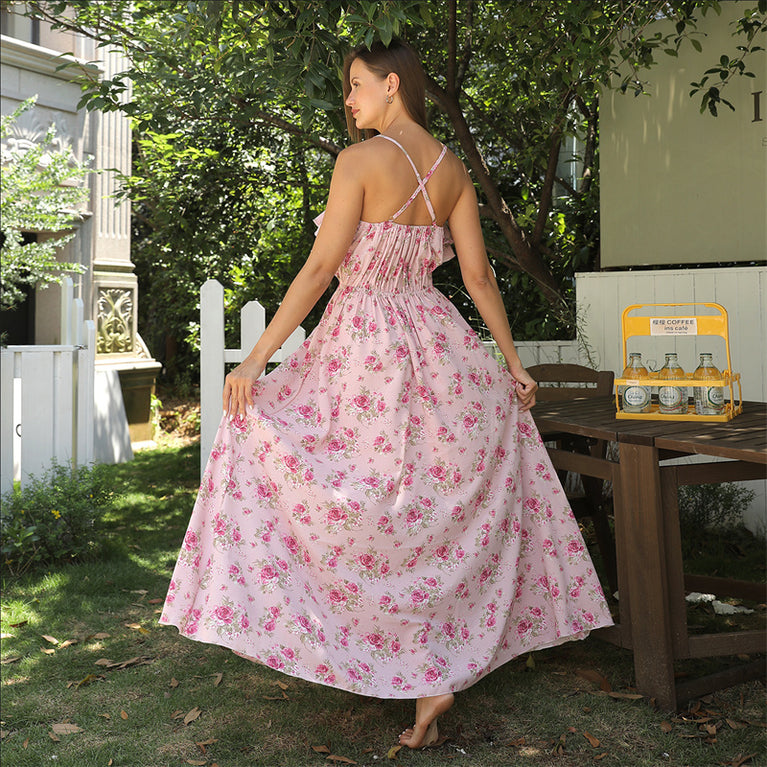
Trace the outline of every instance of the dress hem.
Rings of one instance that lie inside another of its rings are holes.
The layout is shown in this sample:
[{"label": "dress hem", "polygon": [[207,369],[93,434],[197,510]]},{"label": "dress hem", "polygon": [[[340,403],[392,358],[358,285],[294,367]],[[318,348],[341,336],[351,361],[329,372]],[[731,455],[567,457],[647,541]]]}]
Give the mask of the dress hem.
[{"label": "dress hem", "polygon": [[236,655],[257,665],[286,676],[350,693],[383,700],[410,700],[422,697],[461,692],[468,689],[490,674],[496,671],[508,663],[526,654],[552,648],[574,641],[586,640],[592,631],[614,625],[612,620],[577,633],[558,637],[553,640],[547,640],[523,650],[503,660],[496,660],[481,673],[466,680],[462,683],[454,684],[444,688],[432,687],[420,693],[414,690],[409,690],[400,694],[389,694],[383,695],[374,692],[352,689],[348,686],[337,683],[330,683],[307,673],[306,674],[274,668],[265,663],[247,658],[232,646],[223,642],[217,637],[215,641],[182,633],[175,623],[161,623],[160,626],[176,628],[181,637],[203,644],[218,646],[231,651]]}]

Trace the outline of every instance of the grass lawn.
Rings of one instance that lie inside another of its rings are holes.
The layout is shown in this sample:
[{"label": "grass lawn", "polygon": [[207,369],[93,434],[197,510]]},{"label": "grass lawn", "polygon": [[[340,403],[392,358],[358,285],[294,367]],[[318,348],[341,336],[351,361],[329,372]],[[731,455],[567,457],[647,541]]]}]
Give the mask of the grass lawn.
[{"label": "grass lawn", "polygon": [[[412,723],[413,702],[377,700],[303,682],[246,662],[224,649],[181,639],[174,628],[160,627],[156,621],[196,492],[200,448],[187,444],[170,444],[138,454],[132,463],[111,467],[118,504],[109,519],[112,554],[109,559],[3,581],[2,607],[2,767],[161,767],[201,765],[222,767],[377,764],[425,766],[499,767],[508,765],[573,767],[578,765],[699,767],[767,764],[765,686],[755,681],[707,696],[677,715],[656,711],[647,700],[632,697],[633,670],[630,653],[591,638],[512,661],[457,697],[455,707],[441,719],[444,743],[426,751],[395,750],[398,732]],[[738,539],[739,551],[763,574],[763,544]],[[697,606],[698,623],[726,628],[731,618],[714,618]],[[701,663],[678,666],[680,674],[699,670]],[[764,622],[763,604],[749,620]]]}]

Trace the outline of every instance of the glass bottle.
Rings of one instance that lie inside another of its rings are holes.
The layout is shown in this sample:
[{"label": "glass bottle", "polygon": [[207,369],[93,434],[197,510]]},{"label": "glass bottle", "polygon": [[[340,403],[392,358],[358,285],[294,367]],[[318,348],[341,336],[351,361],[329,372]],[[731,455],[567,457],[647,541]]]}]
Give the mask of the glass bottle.
[{"label": "glass bottle", "polygon": [[[702,415],[720,415],[724,410],[724,390],[722,386],[707,386],[694,386],[694,397],[696,413]],[[722,379],[721,373],[713,364],[712,353],[700,353],[700,363],[693,375],[693,379],[697,381],[706,381]]]},{"label": "glass bottle", "polygon": [[[645,413],[650,411],[651,405],[651,387],[633,383],[619,387],[619,394],[621,398],[623,411],[629,413]],[[629,362],[623,372],[622,378],[634,381],[649,378],[647,370],[642,362],[640,353],[634,352],[629,354]]]},{"label": "glass bottle", "polygon": [[[687,387],[681,386],[667,386],[659,385],[658,391],[659,405],[659,412],[663,414],[686,414],[688,409]],[[659,381],[685,379],[685,374],[678,362],[676,353],[666,353],[665,362],[658,374]]]}]

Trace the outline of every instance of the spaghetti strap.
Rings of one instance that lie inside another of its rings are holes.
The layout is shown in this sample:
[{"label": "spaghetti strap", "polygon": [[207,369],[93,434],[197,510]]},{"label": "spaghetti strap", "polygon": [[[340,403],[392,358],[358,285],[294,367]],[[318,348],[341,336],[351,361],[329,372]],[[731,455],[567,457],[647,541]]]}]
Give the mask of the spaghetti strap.
[{"label": "spaghetti strap", "polygon": [[379,137],[386,139],[395,144],[405,155],[413,170],[418,182],[418,186],[407,201],[401,207],[389,220],[393,221],[401,215],[410,205],[419,193],[423,193],[424,200],[432,220],[433,225],[436,221],[436,216],[429,196],[425,186],[446,154],[447,148],[443,143],[441,153],[425,176],[422,179],[415,164],[407,151],[401,144],[391,137],[384,134],[378,134]]}]

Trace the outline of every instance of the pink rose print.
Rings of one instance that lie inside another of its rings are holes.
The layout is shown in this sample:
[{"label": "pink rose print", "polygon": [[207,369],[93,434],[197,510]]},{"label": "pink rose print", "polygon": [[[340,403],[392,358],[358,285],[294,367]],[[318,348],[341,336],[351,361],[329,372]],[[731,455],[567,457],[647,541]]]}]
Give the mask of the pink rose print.
[{"label": "pink rose print", "polygon": [[214,611],[214,615],[217,620],[223,623],[227,624],[231,624],[232,620],[233,620],[234,612],[232,608],[227,606],[218,606]]}]

